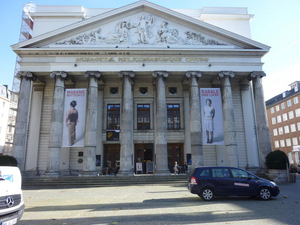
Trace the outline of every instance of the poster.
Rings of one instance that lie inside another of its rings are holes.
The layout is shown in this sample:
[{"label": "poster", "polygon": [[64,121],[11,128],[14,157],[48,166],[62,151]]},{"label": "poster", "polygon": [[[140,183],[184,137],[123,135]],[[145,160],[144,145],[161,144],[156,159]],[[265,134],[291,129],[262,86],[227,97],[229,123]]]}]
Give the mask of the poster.
[{"label": "poster", "polygon": [[66,89],[65,92],[64,118],[63,123],[63,130],[62,147],[84,147],[85,122],[86,111],[86,107],[87,89]]},{"label": "poster", "polygon": [[223,145],[224,143],[223,117],[222,103],[221,94],[220,88],[200,88],[200,94],[201,114],[203,138],[203,145]]}]

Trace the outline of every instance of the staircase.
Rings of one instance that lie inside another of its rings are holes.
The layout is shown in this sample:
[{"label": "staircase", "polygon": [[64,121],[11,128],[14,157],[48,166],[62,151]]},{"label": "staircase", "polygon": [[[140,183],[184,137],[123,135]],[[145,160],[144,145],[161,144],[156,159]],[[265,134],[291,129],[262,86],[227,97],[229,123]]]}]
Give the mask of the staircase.
[{"label": "staircase", "polygon": [[112,175],[108,176],[86,177],[71,176],[57,177],[23,177],[22,184],[22,189],[32,189],[55,188],[92,187],[115,186],[143,185],[155,185],[160,184],[185,186],[187,183],[187,178],[188,176],[184,174],[180,175],[171,175],[159,176],[147,175],[125,176],[116,176]]}]

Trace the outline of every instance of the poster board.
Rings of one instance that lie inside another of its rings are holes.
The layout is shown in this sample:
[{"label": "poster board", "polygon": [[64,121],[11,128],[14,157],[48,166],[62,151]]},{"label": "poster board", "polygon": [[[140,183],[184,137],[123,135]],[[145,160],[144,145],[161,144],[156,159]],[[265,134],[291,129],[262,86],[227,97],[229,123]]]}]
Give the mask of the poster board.
[{"label": "poster board", "polygon": [[153,173],[154,172],[153,167],[153,162],[146,162],[146,173],[148,174],[149,173]]},{"label": "poster board", "polygon": [[142,164],[142,162],[137,162],[136,165],[136,173],[140,173],[139,172],[143,173]]}]

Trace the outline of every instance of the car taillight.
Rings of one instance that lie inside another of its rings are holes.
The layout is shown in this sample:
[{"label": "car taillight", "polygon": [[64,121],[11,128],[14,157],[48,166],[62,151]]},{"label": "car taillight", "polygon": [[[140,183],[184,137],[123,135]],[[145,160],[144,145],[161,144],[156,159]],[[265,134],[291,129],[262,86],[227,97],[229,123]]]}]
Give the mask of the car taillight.
[{"label": "car taillight", "polygon": [[192,177],[191,180],[191,184],[197,184],[197,181],[195,177]]}]

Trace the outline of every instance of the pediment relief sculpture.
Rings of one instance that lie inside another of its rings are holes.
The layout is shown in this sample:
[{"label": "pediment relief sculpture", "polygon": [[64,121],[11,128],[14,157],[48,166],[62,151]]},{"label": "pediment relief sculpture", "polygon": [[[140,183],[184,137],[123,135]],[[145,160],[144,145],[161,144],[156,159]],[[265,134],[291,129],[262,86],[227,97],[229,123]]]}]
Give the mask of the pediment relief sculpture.
[{"label": "pediment relief sculpture", "polygon": [[[144,15],[131,17],[128,21],[125,20],[118,22],[113,30],[109,30],[108,26],[100,27],[88,33],[82,34],[72,38],[54,43],[57,45],[92,45],[115,44],[126,44],[137,45],[141,44],[146,45],[174,44],[179,45],[227,45],[226,43],[222,43],[216,40],[210,38],[200,33],[190,30],[184,30],[185,28],[178,29],[170,28],[169,22],[162,20],[161,22],[157,21],[155,16],[151,15],[146,16]],[[159,23],[159,26],[156,24]]]}]

